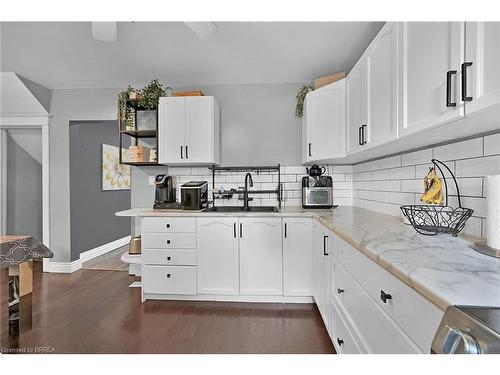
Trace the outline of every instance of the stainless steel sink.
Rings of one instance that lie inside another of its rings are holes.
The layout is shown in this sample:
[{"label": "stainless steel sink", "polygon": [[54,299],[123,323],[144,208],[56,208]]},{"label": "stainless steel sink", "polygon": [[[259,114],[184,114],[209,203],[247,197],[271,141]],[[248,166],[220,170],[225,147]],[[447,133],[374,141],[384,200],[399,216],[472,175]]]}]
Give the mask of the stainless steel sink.
[{"label": "stainless steel sink", "polygon": [[211,207],[206,210],[206,212],[260,212],[278,212],[278,208],[274,206],[251,206],[246,209],[244,207],[240,206],[214,206],[216,207]]}]

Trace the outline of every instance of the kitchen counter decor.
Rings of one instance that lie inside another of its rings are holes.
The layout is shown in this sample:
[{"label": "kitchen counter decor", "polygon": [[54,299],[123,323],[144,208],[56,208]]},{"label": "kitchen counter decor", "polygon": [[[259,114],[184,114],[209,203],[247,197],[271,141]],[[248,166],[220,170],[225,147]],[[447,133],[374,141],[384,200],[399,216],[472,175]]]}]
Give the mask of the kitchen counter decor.
[{"label": "kitchen counter decor", "polygon": [[[401,206],[401,211],[418,233],[425,235],[436,235],[440,233],[456,236],[464,227],[466,222],[472,215],[474,211],[471,209],[462,207],[459,186],[453,173],[447,165],[436,159],[431,159],[433,165],[425,179],[425,192],[421,200],[430,204],[424,205],[405,205]],[[450,174],[454,182],[457,194],[458,202],[458,208],[449,207],[448,196],[448,187],[446,179],[440,165],[444,167]],[[442,186],[441,180],[436,173],[436,168],[441,173],[446,192],[445,200],[445,204],[443,207]]]}]

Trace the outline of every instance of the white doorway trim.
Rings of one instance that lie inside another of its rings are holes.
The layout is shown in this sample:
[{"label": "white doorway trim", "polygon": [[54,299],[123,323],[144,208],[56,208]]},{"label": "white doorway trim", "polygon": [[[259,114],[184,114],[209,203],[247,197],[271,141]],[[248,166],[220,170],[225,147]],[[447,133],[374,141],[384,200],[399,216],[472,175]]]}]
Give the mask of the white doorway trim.
[{"label": "white doorway trim", "polygon": [[[18,116],[12,116],[0,117],[0,145],[1,149],[0,156],[0,188],[1,192],[0,201],[0,228],[4,233],[6,224],[6,179],[6,130],[10,129],[31,128],[41,129],[42,135],[42,238],[43,243],[50,249],[50,193],[49,154],[50,149],[49,136],[49,115],[33,116]],[[43,258],[43,268],[44,272],[49,272],[50,259]]]}]

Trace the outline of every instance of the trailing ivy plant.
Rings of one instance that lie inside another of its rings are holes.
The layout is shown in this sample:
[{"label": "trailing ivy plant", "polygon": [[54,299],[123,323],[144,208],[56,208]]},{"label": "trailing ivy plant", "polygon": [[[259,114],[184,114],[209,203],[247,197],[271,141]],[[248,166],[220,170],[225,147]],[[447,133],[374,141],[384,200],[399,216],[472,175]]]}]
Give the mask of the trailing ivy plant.
[{"label": "trailing ivy plant", "polygon": [[149,110],[153,110],[157,109],[160,96],[165,96],[166,92],[161,83],[159,83],[158,79],[153,79],[144,89],[140,91],[139,96],[138,105],[143,108]]},{"label": "trailing ivy plant", "polygon": [[127,107],[126,102],[129,97],[130,93],[136,90],[130,86],[128,86],[127,90],[121,92],[118,96],[118,118],[122,124],[123,130],[127,128],[127,126],[134,126],[134,118],[133,113],[131,109]]},{"label": "trailing ivy plant", "polygon": [[295,111],[295,115],[298,119],[303,117],[303,109],[305,98],[308,92],[315,90],[313,86],[309,86],[303,85],[296,96],[297,103]]}]

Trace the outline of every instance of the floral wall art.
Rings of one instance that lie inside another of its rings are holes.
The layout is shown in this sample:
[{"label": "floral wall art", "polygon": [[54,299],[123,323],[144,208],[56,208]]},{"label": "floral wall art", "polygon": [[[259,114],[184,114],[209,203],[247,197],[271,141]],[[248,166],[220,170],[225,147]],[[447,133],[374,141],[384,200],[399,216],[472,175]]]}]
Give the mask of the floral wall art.
[{"label": "floral wall art", "polygon": [[115,190],[130,190],[131,187],[130,182],[130,166],[128,165],[120,164],[119,159],[119,148],[112,145],[102,144],[102,191]]}]

